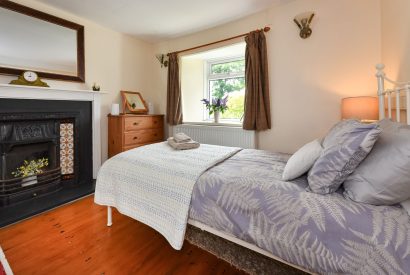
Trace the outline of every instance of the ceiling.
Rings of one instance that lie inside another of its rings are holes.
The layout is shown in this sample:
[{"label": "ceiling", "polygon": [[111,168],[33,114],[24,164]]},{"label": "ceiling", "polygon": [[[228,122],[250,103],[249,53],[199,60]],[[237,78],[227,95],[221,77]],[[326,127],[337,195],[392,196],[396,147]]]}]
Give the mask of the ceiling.
[{"label": "ceiling", "polygon": [[88,19],[120,32],[129,34],[150,42],[156,42],[174,38],[204,30],[245,17],[263,10],[269,7],[289,2],[293,0],[175,0],[69,0],[39,0],[39,1]]}]

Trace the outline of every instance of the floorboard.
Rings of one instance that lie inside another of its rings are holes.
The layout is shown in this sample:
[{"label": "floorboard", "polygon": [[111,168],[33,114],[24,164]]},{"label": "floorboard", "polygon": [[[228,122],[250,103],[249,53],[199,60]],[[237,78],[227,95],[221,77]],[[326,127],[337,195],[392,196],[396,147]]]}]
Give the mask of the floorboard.
[{"label": "floorboard", "polygon": [[0,243],[15,274],[124,274],[244,274],[226,262],[203,250],[185,241],[182,251],[175,251],[161,235],[149,227],[123,215],[114,210],[113,215],[114,224],[111,228],[106,226],[106,208],[93,203],[93,197],[91,196],[13,225],[0,229]]}]

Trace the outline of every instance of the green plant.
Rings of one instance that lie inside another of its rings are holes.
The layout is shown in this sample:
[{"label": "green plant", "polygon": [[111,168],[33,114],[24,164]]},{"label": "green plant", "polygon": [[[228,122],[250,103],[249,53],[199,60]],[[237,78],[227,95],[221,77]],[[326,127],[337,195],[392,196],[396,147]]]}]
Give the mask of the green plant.
[{"label": "green plant", "polygon": [[25,177],[37,175],[43,172],[42,168],[46,167],[49,165],[48,160],[48,158],[40,158],[42,159],[32,160],[30,161],[24,160],[24,164],[22,166],[18,167],[16,171],[11,174],[15,177]]},{"label": "green plant", "polygon": [[211,87],[212,96],[218,98],[222,98],[228,94],[232,93],[233,92],[242,90],[245,86],[245,81],[243,77],[238,78],[224,79],[212,80]]},{"label": "green plant", "polygon": [[[222,98],[226,95],[232,92],[238,91],[244,89],[245,85],[245,77],[232,77],[226,76],[220,79],[216,79],[211,81],[211,89],[212,97],[218,98]],[[244,72],[245,68],[245,60],[239,60],[225,63],[213,64],[211,67],[211,74],[214,75],[223,74],[228,75],[237,73]]]},{"label": "green plant", "polygon": [[227,105],[227,110],[222,114],[221,118],[224,119],[239,119],[243,116],[244,110],[244,97],[245,97],[244,93],[241,93],[241,91],[237,91],[232,93],[229,95],[229,101]]}]

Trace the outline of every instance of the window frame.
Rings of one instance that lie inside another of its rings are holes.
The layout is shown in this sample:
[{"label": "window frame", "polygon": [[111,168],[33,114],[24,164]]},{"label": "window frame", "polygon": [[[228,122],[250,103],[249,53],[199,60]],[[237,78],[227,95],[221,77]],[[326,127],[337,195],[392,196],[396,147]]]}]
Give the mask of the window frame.
[{"label": "window frame", "polygon": [[[210,81],[214,80],[223,79],[237,78],[241,77],[245,78],[245,67],[243,72],[227,73],[212,74],[211,71],[212,65],[227,63],[237,61],[245,60],[245,56],[243,55],[236,56],[227,58],[226,57],[209,59],[205,60],[204,65],[204,78],[205,82],[204,89],[204,98],[211,100]],[[218,124],[232,124],[237,125],[242,123],[241,119],[229,119],[229,120],[220,118],[221,122]],[[207,109],[203,106],[204,113],[203,120],[204,122],[212,120]]]}]

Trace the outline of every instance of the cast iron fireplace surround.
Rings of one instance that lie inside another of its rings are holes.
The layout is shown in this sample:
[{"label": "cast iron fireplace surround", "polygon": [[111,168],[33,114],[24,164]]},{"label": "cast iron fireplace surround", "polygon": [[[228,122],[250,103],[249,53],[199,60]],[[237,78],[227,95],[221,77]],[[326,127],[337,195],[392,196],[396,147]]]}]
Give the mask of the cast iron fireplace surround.
[{"label": "cast iron fireplace surround", "polygon": [[[93,192],[94,186],[92,178],[92,108],[90,102],[79,101],[38,100],[24,99],[0,99],[0,181],[5,182],[10,181],[15,184],[8,189],[18,191],[18,196],[4,197],[3,194],[10,194],[4,188],[0,191],[3,200],[0,204],[0,227],[32,215]],[[24,187],[9,175],[25,158],[30,158],[37,158],[47,157],[49,161],[47,172],[39,178],[39,184]],[[74,156],[73,174],[68,176],[61,175],[60,160],[60,124],[69,121],[74,129]]]},{"label": "cast iron fireplace surround", "polygon": [[[59,190],[61,187],[60,146],[60,127],[59,114],[49,113],[15,113],[13,114],[0,114],[0,203],[0,207],[2,207],[23,201],[27,199]],[[24,161],[38,160],[40,159],[47,159],[48,164],[44,169],[42,173],[32,176],[13,175],[20,166],[24,164]],[[63,113],[62,116],[73,116],[68,113]]]}]

